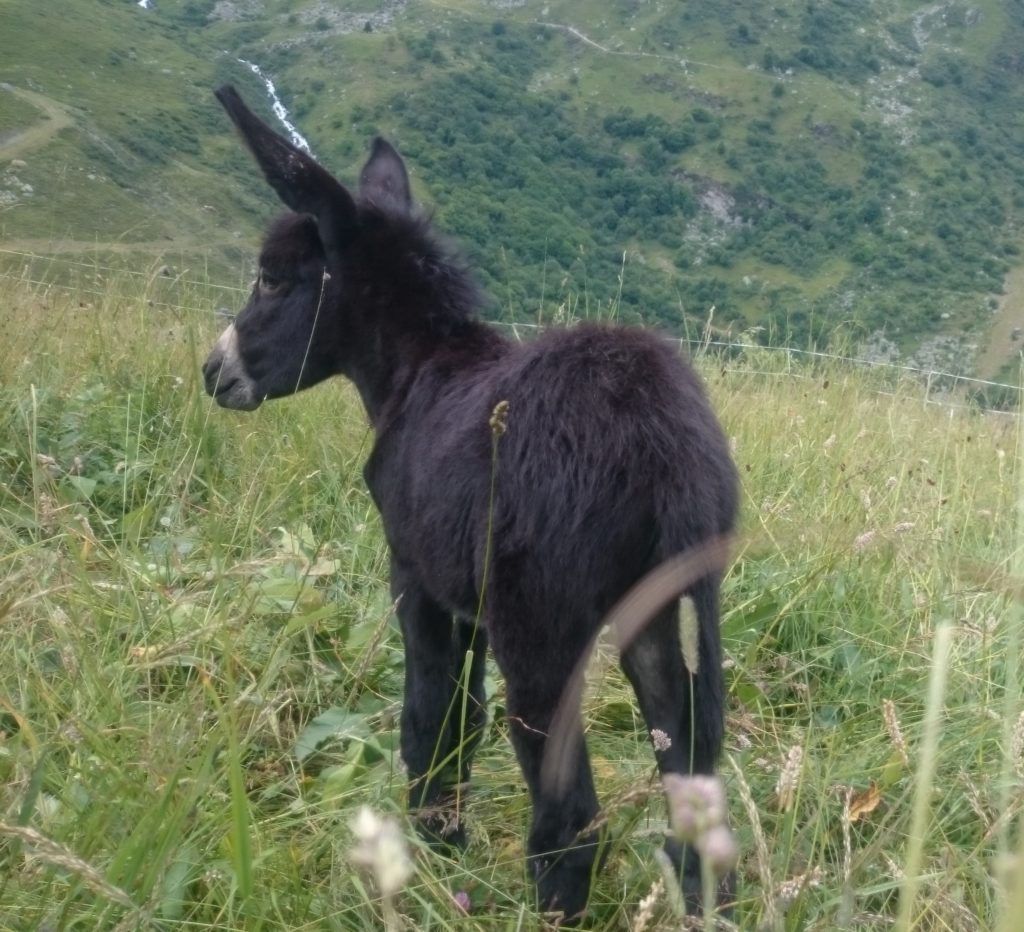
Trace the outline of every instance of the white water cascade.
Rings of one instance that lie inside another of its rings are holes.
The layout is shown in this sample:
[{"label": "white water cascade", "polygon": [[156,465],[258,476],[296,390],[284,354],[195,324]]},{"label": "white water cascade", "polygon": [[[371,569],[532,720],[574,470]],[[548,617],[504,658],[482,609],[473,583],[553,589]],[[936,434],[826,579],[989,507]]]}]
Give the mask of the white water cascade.
[{"label": "white water cascade", "polygon": [[258,65],[242,59],[237,60],[246,66],[263,81],[272,102],[272,108],[274,113],[287,132],[291,142],[298,148],[313,155],[310,145],[290,120],[288,112],[276,93],[276,89],[272,80],[262,72]]}]

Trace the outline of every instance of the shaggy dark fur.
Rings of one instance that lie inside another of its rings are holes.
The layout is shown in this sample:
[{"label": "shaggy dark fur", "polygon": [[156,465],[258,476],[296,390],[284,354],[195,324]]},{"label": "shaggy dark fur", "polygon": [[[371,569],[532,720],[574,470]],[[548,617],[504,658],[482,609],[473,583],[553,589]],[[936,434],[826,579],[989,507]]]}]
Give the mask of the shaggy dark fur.
[{"label": "shaggy dark fur", "polygon": [[[377,437],[364,474],[381,516],[392,557],[392,587],[407,651],[401,751],[409,772],[411,804],[429,833],[446,841],[462,842],[463,829],[444,807],[455,782],[468,780],[472,751],[485,719],[484,658],[488,642],[507,683],[507,724],[534,805],[527,849],[543,907],[576,917],[586,906],[597,840],[585,831],[599,810],[584,743],[571,761],[567,792],[553,789],[540,775],[547,731],[570,674],[614,603],[650,570],[671,556],[726,534],[733,528],[738,486],[726,441],[697,378],[665,340],[642,330],[588,325],[548,334],[523,346],[475,319],[477,296],[469,276],[412,212],[406,169],[394,148],[377,139],[355,197],[310,158],[296,150],[250,113],[231,87],[217,93],[273,187],[292,211],[272,224],[261,254],[261,274],[249,302],[204,365],[207,388],[225,406],[248,408],[342,373],[357,385]],[[662,772],[711,773],[723,739],[723,696],[718,625],[719,574],[713,571],[690,586],[700,628],[699,672],[693,676],[683,663],[676,605],[661,612],[623,652],[622,663],[649,728],[666,732],[672,746],[656,753]],[[688,895],[700,889],[697,855],[673,850]],[[508,402],[507,428],[494,445],[489,421],[497,403]],[[459,721],[464,697],[469,721]]]}]

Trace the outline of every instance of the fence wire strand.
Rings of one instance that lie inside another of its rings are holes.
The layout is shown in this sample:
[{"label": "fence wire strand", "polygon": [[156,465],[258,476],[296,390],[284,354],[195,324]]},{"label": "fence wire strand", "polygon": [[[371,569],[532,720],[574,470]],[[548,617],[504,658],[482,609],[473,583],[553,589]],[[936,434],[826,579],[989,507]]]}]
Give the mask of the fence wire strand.
[{"label": "fence wire strand", "polygon": [[[1014,392],[1020,397],[1021,386],[930,368],[882,360],[869,359],[820,350],[766,345],[748,342],[672,336],[670,340],[693,355],[704,356],[711,347],[724,353],[759,353],[784,354],[789,360],[798,357],[819,361],[826,361],[856,368],[881,370],[909,374],[926,383],[925,402],[953,408],[978,409],[980,405],[959,404],[948,397],[936,399],[929,396],[936,381],[945,385],[988,388]],[[147,286],[160,281],[169,287],[188,286],[198,289],[210,289],[241,295],[248,294],[248,288],[192,279],[188,279],[68,259],[62,256],[46,255],[0,247],[0,254],[87,270],[144,279]],[[97,289],[27,277],[23,274],[0,272],[0,278],[46,289],[57,289],[66,293],[105,298],[107,293]],[[213,318],[216,314],[217,308],[180,304],[147,298],[148,306]],[[537,331],[548,329],[551,325],[532,322],[500,321],[491,322],[512,331],[518,340],[520,330]],[[794,377],[799,374],[725,366],[725,370],[753,375]],[[879,391],[883,396],[893,393]]]}]

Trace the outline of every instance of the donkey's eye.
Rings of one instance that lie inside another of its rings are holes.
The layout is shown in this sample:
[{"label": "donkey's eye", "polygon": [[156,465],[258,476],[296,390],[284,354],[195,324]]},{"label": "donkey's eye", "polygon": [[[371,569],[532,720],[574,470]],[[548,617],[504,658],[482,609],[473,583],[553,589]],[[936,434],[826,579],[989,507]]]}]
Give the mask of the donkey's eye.
[{"label": "donkey's eye", "polygon": [[266,291],[271,293],[280,290],[285,284],[286,279],[269,274],[261,269],[259,277],[259,285],[262,291]]}]

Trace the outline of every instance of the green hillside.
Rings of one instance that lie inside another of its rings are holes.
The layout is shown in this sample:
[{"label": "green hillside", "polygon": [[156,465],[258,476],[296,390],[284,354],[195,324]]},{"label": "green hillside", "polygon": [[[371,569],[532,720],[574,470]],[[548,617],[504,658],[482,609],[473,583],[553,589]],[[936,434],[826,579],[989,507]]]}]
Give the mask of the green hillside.
[{"label": "green hillside", "polygon": [[[88,252],[97,262],[137,264],[159,254],[233,282],[244,275],[257,228],[274,208],[209,95],[213,85],[231,79],[269,113],[266,91],[240,58],[260,65],[323,161],[350,178],[374,131],[394,137],[409,159],[418,191],[479,267],[496,315],[519,320],[601,312],[693,329],[708,319],[733,334],[752,329],[772,342],[870,344],[884,355],[915,353],[922,364],[971,371],[980,346],[987,376],[1014,357],[1013,325],[1021,311],[1016,294],[1001,300],[1007,274],[1020,263],[1020,221],[1024,198],[1024,59],[1024,3],[983,0],[975,4],[782,0],[773,4],[559,0],[494,3],[442,0],[420,3],[164,0],[148,11],[127,0],[22,3],[0,0],[0,79],[16,90],[0,90],[0,249],[33,254]],[[60,113],[67,124],[51,134],[37,132]],[[46,275],[70,275],[65,263],[44,264]],[[5,268],[24,264],[26,257],[0,253]]]}]

